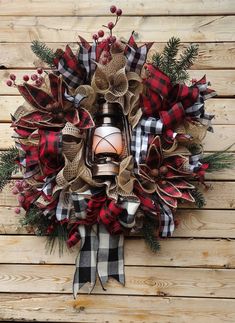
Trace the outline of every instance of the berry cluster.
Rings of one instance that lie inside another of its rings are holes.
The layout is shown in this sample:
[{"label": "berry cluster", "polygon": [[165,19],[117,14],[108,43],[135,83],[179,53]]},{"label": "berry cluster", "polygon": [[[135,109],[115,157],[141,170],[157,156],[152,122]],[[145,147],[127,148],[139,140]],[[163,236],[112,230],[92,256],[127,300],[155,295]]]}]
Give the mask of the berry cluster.
[{"label": "berry cluster", "polygon": [[[14,187],[13,186],[12,192],[14,195],[18,195],[18,201],[20,206],[21,206],[24,201],[24,196],[20,193],[23,192],[28,186],[28,185],[25,181],[21,180],[17,180]],[[16,214],[20,214],[20,207],[18,207],[14,209]]]},{"label": "berry cluster", "polygon": [[[104,25],[102,26],[110,30],[110,36],[105,40],[103,41],[107,41],[110,43],[115,43],[116,39],[116,37],[114,36],[112,36],[112,31],[113,29],[116,25],[122,14],[122,10],[117,8],[117,7],[113,5],[110,7],[110,11],[112,14],[116,14],[116,19],[115,23],[111,22],[110,22],[106,25]],[[104,35],[104,31],[103,30],[99,30],[97,33],[93,34],[92,38],[93,38],[97,43],[100,37],[101,39]]]},{"label": "berry cluster", "polygon": [[[30,79],[34,82],[33,85],[39,87],[43,84],[44,80],[43,75],[42,77],[43,71],[42,67],[37,69],[37,75],[36,73],[31,75],[31,77],[28,76],[30,75],[24,75],[22,79],[24,82],[28,82]],[[10,87],[12,86],[16,86],[16,82],[15,84],[16,79],[16,75],[14,74],[10,74],[9,78],[11,78],[6,81],[6,85]]]}]

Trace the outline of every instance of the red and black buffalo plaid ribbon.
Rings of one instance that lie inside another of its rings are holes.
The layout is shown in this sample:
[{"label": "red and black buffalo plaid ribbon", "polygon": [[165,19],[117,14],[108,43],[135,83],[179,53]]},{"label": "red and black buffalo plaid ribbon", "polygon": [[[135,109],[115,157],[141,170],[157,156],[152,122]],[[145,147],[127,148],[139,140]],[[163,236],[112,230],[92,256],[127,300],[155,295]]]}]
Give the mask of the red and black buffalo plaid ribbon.
[{"label": "red and black buffalo plaid ribbon", "polygon": [[44,176],[46,177],[53,174],[58,172],[63,166],[64,162],[62,155],[62,132],[60,131],[55,131],[39,129],[39,134],[40,138],[39,143],[39,160],[41,169]]}]

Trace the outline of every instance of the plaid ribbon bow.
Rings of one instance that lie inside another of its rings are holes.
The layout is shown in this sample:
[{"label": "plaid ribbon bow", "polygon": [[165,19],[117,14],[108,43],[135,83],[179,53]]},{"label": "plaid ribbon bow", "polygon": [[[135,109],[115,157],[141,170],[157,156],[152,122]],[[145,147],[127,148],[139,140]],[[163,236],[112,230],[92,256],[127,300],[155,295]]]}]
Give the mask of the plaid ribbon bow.
[{"label": "plaid ribbon bow", "polygon": [[112,277],[124,285],[124,271],[123,250],[124,238],[122,234],[123,230],[122,226],[129,228],[133,227],[135,223],[134,216],[139,205],[139,202],[125,200],[119,204],[105,196],[102,192],[95,190],[92,192],[89,190],[82,193],[73,193],[72,196],[74,203],[75,214],[78,220],[74,225],[69,235],[68,245],[71,246],[81,240],[81,245],[80,252],[76,261],[76,269],[74,277],[73,292],[75,297],[82,286],[87,282],[91,282],[90,293],[93,289],[96,281],[96,275],[97,273],[102,285],[107,282],[108,278]]}]

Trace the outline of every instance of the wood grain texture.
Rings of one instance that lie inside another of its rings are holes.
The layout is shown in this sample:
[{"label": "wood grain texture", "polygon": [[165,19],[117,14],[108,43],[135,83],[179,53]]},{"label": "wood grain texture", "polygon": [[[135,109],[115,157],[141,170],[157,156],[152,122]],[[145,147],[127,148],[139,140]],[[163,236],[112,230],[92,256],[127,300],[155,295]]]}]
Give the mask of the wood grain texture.
[{"label": "wood grain texture", "polygon": [[[205,102],[206,110],[207,112],[215,115],[215,118],[213,120],[213,125],[235,125],[235,99],[217,99],[213,98]],[[0,122],[11,122],[10,115],[14,113],[18,106],[24,103],[24,98],[20,96],[11,96],[5,95],[7,96],[0,96]]]},{"label": "wood grain texture", "polygon": [[[118,38],[121,36],[128,39],[132,30],[138,31],[138,41],[153,41],[166,42],[172,35],[180,37],[183,42],[197,42],[235,41],[235,16],[204,16],[173,16],[175,17],[167,16],[158,17],[146,16],[122,17],[122,21],[115,29],[115,34]],[[2,16],[0,22],[0,42],[30,42],[35,39],[48,42],[74,42],[78,40],[78,33],[90,41],[94,30],[95,25],[97,29],[107,22],[107,17],[44,17],[36,16],[32,17],[20,16]]]},{"label": "wood grain texture", "polygon": [[[174,232],[173,237],[183,237],[206,238],[235,238],[235,210],[202,210],[182,209],[177,211],[175,218],[177,219],[178,225]],[[14,213],[14,208],[8,207],[0,207],[0,216],[1,220],[0,227],[0,234],[4,235],[5,234],[18,235],[20,234],[27,235],[28,233],[26,229],[20,225],[20,220],[24,213],[22,209],[20,216]]]},{"label": "wood grain texture", "polygon": [[82,295],[76,300],[73,300],[71,295],[64,295],[18,294],[16,295],[2,294],[0,301],[0,317],[4,320],[12,320],[12,319],[28,321],[41,321],[55,322],[56,319],[61,322],[98,322],[139,322],[184,323],[193,322],[200,323],[205,322],[212,323],[233,323],[235,319],[234,307],[235,303],[234,299],[204,299],[179,297],[175,298],[167,297],[120,296]]},{"label": "wood grain texture", "polygon": [[[132,295],[165,296],[171,297],[172,296],[215,297],[234,298],[235,294],[234,269],[224,269],[180,268],[148,267],[142,268],[131,266],[132,267],[125,266],[125,287],[111,278],[105,286],[108,291],[104,291],[98,281],[92,294]],[[1,265],[0,284],[1,288],[1,292],[16,293],[70,293],[74,271],[74,266],[70,265]],[[85,286],[81,289],[81,293],[86,293],[89,286]]]},{"label": "wood grain texture", "polygon": [[[231,0],[209,0],[203,1],[183,0],[179,2],[172,0],[159,0],[156,2],[149,0],[142,1],[140,0],[131,0],[127,1],[121,0],[116,0],[115,5],[122,8],[123,12],[123,15],[132,15],[130,16],[140,15],[192,15],[219,14],[231,14],[235,13],[235,3]],[[56,6],[52,5],[51,1],[47,0],[34,1],[26,0],[18,0],[16,4],[10,0],[5,0],[0,3],[0,15],[4,16],[8,15],[27,16],[31,16],[35,15],[40,16],[89,16],[110,15],[109,9],[111,1],[107,0],[96,2],[89,0],[78,1],[74,0],[58,0]]]},{"label": "wood grain texture", "polygon": [[[198,70],[190,70],[189,73],[191,78],[197,78],[198,80],[202,78],[205,73],[207,77],[207,80],[211,82],[212,85],[211,88],[216,89],[217,95],[223,97],[230,96],[235,96],[235,78],[234,76],[235,72],[232,70],[206,70],[202,71]],[[10,87],[6,86],[5,81],[10,77],[8,76],[12,73],[16,74],[18,80],[20,80],[19,83],[21,82],[22,78],[26,71],[17,70],[13,70],[9,69],[10,70],[0,70],[0,95],[20,95],[16,87]],[[36,70],[29,70],[26,74],[32,75]]]},{"label": "wood grain texture", "polygon": [[[220,43],[199,43],[199,54],[197,59],[191,69],[197,69],[201,70],[208,69],[224,69],[235,68],[235,42],[222,42]],[[16,68],[26,69],[27,68],[33,68],[39,64],[37,58],[31,50],[29,43],[20,43],[15,46],[15,43],[0,43],[0,50],[1,54],[0,59],[0,66],[13,69]],[[148,59],[151,59],[152,55],[157,51],[161,53],[166,43],[158,43],[154,43],[149,52]],[[47,46],[55,50],[59,48],[65,49],[65,43],[47,43]],[[78,43],[69,43],[69,45],[75,53],[78,49]],[[190,43],[182,43],[179,52],[183,50]]]},{"label": "wood grain texture", "polygon": [[[167,239],[162,241],[160,251],[155,254],[151,252],[143,240],[139,238],[125,239],[125,265],[130,266],[152,266],[195,267],[231,268],[235,268],[235,240],[205,239],[180,239],[182,238]],[[64,252],[63,258],[59,256],[58,248],[55,249],[53,253],[46,252],[45,245],[46,240],[44,237],[28,236],[0,236],[0,262],[7,264],[74,264],[75,258],[78,252],[78,248],[76,247],[68,253]]]}]

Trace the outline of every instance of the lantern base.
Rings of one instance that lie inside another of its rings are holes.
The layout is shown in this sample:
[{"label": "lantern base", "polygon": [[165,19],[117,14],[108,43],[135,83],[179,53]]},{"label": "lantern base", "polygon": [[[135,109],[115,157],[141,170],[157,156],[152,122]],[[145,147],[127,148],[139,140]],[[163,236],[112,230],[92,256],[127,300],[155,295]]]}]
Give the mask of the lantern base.
[{"label": "lantern base", "polygon": [[93,177],[108,176],[117,176],[119,172],[119,164],[113,163],[106,163],[102,164],[98,164],[92,165],[92,175]]}]

